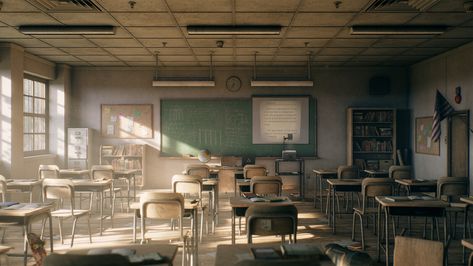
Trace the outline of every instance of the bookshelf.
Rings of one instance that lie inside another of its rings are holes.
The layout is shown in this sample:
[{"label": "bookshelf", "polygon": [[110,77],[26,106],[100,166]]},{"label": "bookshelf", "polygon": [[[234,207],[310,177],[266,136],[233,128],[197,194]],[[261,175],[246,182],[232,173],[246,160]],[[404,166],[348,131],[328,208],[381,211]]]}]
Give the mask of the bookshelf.
[{"label": "bookshelf", "polygon": [[370,170],[387,170],[392,165],[396,164],[396,110],[389,108],[347,108],[347,163],[350,165],[356,165],[361,170],[369,169]]},{"label": "bookshelf", "polygon": [[143,178],[145,177],[144,164],[145,145],[139,144],[120,144],[116,145],[100,145],[100,165],[112,165],[115,170],[139,170],[139,174],[136,175],[136,184],[142,186],[143,184]]}]

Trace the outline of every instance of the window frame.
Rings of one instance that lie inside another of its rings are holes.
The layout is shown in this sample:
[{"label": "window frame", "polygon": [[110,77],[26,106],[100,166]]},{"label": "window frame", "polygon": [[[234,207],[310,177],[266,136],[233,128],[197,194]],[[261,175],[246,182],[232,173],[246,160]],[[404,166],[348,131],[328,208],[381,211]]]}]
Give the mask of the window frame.
[{"label": "window frame", "polygon": [[[49,84],[48,80],[44,79],[38,77],[25,74],[23,78],[23,105],[26,97],[31,97],[33,101],[33,113],[25,112],[25,106],[23,106],[23,149],[24,156],[31,156],[49,154],[49,124],[50,120],[49,113]],[[45,128],[44,133],[39,133],[35,132],[35,127],[33,121],[33,133],[25,132],[25,117],[32,117],[34,122],[34,118],[45,118]],[[33,95],[25,95],[25,80],[29,80],[39,82],[45,84],[45,93],[44,97],[35,96],[35,91],[33,85]],[[45,99],[45,114],[40,114],[34,113],[35,109],[35,99]],[[35,144],[35,135],[45,135],[45,148],[41,150],[34,150]],[[32,151],[25,151],[25,144],[24,140],[26,135],[33,135],[33,142]]]}]

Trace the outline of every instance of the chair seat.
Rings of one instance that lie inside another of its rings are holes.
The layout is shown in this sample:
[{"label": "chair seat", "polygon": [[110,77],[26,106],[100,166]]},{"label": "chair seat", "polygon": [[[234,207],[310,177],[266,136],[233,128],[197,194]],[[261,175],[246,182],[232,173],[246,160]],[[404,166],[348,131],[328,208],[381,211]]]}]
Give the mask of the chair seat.
[{"label": "chair seat", "polygon": [[79,217],[85,215],[89,213],[89,210],[74,210],[73,213],[74,211],[73,216],[70,209],[59,209],[51,212],[51,216],[56,217],[63,218],[75,216],[75,217]]},{"label": "chair seat", "polygon": [[374,207],[368,207],[370,208],[365,208],[364,213],[362,208],[353,208],[354,211],[363,215],[368,214],[376,214],[378,212],[378,208]]}]

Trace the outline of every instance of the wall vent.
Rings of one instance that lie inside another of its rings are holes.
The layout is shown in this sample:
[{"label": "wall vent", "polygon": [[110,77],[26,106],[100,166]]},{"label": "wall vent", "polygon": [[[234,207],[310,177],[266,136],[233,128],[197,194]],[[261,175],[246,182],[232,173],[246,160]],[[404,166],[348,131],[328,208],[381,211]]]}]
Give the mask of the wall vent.
[{"label": "wall vent", "polygon": [[364,11],[369,12],[410,12],[425,11],[429,9],[440,0],[372,0]]},{"label": "wall vent", "polygon": [[94,0],[32,0],[38,7],[47,12],[103,12],[99,5],[94,2]]}]

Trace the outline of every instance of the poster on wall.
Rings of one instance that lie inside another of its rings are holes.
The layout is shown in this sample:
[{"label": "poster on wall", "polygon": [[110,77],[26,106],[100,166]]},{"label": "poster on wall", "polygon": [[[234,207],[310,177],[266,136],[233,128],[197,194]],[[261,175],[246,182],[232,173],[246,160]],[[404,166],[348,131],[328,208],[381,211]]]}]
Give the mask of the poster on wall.
[{"label": "poster on wall", "polygon": [[416,153],[426,154],[433,155],[440,155],[440,141],[432,142],[431,138],[433,121],[433,116],[427,117],[418,117],[415,122],[416,134],[415,140],[416,144],[415,149]]},{"label": "poster on wall", "polygon": [[101,104],[101,133],[102,137],[111,138],[144,139],[153,138],[153,109],[151,104]]}]

